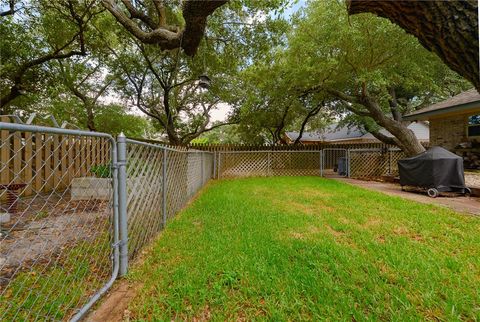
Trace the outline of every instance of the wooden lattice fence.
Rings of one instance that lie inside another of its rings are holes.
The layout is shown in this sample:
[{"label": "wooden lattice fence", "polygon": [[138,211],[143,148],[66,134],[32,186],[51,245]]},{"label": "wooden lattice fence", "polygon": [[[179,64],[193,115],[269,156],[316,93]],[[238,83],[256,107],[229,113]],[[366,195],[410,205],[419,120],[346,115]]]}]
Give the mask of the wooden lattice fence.
[{"label": "wooden lattice fence", "polygon": [[217,153],[218,178],[258,176],[277,176],[320,175],[321,159],[321,151],[226,151]]},{"label": "wooden lattice fence", "polygon": [[376,178],[384,176],[398,176],[398,168],[397,161],[400,159],[406,157],[402,150],[396,149],[357,149],[355,150],[349,150],[350,173],[350,177],[357,178]]}]

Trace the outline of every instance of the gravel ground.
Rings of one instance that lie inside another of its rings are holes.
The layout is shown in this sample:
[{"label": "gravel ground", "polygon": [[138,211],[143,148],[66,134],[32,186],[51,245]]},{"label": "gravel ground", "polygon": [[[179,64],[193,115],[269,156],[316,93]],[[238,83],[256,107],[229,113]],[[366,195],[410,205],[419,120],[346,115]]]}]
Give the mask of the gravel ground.
[{"label": "gravel ground", "polygon": [[480,173],[478,172],[467,172],[466,171],[465,176],[466,185],[470,187],[476,187],[480,188]]}]

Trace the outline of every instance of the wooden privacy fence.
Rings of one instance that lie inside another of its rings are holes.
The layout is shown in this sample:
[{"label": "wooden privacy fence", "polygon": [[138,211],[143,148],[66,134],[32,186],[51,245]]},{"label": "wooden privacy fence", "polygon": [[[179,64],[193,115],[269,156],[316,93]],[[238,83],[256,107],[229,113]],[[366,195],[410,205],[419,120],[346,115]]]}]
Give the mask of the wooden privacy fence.
[{"label": "wooden privacy fence", "polygon": [[[73,178],[93,176],[92,167],[105,165],[109,164],[111,147],[109,141],[104,138],[100,138],[25,132],[10,132],[6,130],[0,130],[0,184],[3,190],[8,186],[14,184],[25,185],[19,190],[23,196],[28,196],[42,192],[58,191],[69,187]],[[8,118],[3,117],[1,122],[7,122]],[[1,192],[2,200],[7,195]]]}]

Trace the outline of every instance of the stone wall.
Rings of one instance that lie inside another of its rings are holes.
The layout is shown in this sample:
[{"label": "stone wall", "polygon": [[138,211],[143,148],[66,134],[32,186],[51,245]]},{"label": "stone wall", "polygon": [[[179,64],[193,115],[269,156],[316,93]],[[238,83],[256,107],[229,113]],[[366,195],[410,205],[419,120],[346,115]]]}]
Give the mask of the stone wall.
[{"label": "stone wall", "polygon": [[434,146],[436,145],[441,146],[449,150],[452,150],[460,143],[468,141],[467,134],[468,115],[453,115],[444,118],[434,119],[430,119],[430,146]]}]

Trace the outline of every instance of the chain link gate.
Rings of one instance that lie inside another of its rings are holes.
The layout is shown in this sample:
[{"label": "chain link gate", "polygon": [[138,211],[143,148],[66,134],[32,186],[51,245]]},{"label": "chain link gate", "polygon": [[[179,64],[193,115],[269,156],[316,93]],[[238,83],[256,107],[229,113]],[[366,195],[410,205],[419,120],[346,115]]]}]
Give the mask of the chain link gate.
[{"label": "chain link gate", "polygon": [[0,122],[0,320],[63,320],[80,318],[110,286],[116,278],[118,270],[118,234],[116,148],[114,139],[107,134]]},{"label": "chain link gate", "polygon": [[321,158],[321,177],[336,176],[340,176],[345,177],[349,176],[349,154],[347,149],[339,148],[328,148],[322,149]]}]

